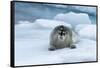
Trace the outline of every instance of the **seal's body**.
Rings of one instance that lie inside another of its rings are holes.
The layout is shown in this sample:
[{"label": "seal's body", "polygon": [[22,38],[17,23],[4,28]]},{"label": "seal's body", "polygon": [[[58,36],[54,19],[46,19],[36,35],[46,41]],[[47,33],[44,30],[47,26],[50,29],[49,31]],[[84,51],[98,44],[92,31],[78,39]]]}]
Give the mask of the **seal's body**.
[{"label": "seal's body", "polygon": [[55,27],[51,34],[50,39],[50,46],[49,50],[53,50],[58,49],[69,47],[70,48],[75,48],[75,46],[71,44],[73,43],[72,38],[72,30],[69,28],[63,25],[61,25],[56,27]]}]

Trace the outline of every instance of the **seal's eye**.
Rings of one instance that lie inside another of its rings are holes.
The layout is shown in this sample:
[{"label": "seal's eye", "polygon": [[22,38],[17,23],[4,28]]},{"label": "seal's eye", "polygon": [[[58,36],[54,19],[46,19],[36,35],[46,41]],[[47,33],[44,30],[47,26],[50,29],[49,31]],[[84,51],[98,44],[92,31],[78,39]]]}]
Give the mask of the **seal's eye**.
[{"label": "seal's eye", "polygon": [[59,29],[58,34],[61,35],[62,31],[61,32]]},{"label": "seal's eye", "polygon": [[67,34],[66,31],[63,31],[63,35]]}]

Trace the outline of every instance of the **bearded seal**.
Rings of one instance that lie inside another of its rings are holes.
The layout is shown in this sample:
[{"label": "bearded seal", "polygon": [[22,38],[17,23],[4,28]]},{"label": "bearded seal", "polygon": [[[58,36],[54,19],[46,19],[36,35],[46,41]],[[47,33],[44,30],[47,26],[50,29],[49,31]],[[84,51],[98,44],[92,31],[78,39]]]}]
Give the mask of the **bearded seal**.
[{"label": "bearded seal", "polygon": [[51,33],[50,38],[50,46],[49,50],[52,51],[53,50],[65,48],[69,48],[73,49],[77,47],[74,45],[73,44],[72,35],[72,31],[69,27],[62,25],[58,25],[60,26],[56,26]]}]

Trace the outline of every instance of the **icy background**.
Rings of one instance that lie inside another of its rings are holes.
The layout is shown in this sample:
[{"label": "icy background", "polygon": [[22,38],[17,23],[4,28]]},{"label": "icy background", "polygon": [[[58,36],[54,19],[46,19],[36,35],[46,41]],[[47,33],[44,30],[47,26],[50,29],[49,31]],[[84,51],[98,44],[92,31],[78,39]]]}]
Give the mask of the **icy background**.
[{"label": "icy background", "polygon": [[[82,62],[91,61],[96,61],[96,8],[94,7],[75,6],[57,5],[45,4],[29,3],[31,4],[25,3],[16,3],[15,8],[15,45],[15,64],[16,66],[23,65],[34,65],[47,64],[64,63]],[[65,25],[73,29],[77,32],[77,37],[79,38],[74,38],[74,40],[76,39],[79,41],[76,43],[75,44],[77,48],[76,49],[72,49],[66,48],[53,51],[49,51],[48,49],[50,45],[49,44],[49,37],[51,32],[57,25],[61,25],[61,24]]]}]

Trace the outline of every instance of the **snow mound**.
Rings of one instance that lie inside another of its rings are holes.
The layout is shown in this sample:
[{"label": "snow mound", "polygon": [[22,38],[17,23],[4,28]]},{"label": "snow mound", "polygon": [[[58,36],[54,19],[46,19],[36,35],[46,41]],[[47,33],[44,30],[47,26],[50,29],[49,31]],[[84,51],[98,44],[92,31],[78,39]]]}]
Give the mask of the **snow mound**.
[{"label": "snow mound", "polygon": [[59,14],[54,17],[54,20],[57,20],[67,22],[71,24],[73,26],[77,25],[78,24],[91,24],[91,22],[88,15],[87,14],[79,13],[70,12],[68,13],[62,14],[64,13]]},{"label": "snow mound", "polygon": [[75,27],[75,31],[79,31],[83,28],[87,26],[91,25],[93,24],[79,24]]},{"label": "snow mound", "polygon": [[59,25],[64,25],[70,28],[72,28],[71,25],[62,21],[53,20],[45,19],[37,19],[34,23],[40,27],[43,28],[54,28]]},{"label": "snow mound", "polygon": [[24,29],[22,30],[29,29],[36,28],[37,27],[34,23],[27,21],[19,21],[18,24],[16,24],[15,28],[20,29]]},{"label": "snow mound", "polygon": [[49,29],[54,28],[59,25],[64,25],[70,28],[72,28],[71,25],[66,23],[62,21],[51,20],[47,19],[38,19],[34,22],[24,21],[19,21],[17,25],[15,26],[17,29],[21,29],[20,28],[24,30],[25,29],[35,29],[33,28],[37,29],[35,28],[39,29],[41,28],[42,29]]},{"label": "snow mound", "polygon": [[80,30],[78,31],[78,35],[79,33],[80,37],[89,38],[95,40],[96,40],[96,25],[92,24],[90,25],[85,25],[87,26],[83,25],[78,25],[79,28],[80,26]]},{"label": "snow mound", "polygon": [[[50,37],[51,29],[40,29],[43,28],[52,28],[56,26],[61,23],[62,24],[61,20],[60,22],[53,20],[42,19],[38,19],[33,23],[26,21],[22,21],[15,25],[16,29],[15,27],[15,62],[16,60],[15,64],[16,66],[23,65],[34,65],[47,64],[64,63],[68,63],[81,62],[96,61],[96,41],[91,39],[94,38],[95,38],[96,32],[95,33],[96,26],[91,24],[91,25],[84,26],[84,28],[82,25],[82,29],[81,27],[76,27],[79,28],[80,28],[80,31],[78,28],[78,31],[79,35],[77,36],[81,36],[80,41],[79,40],[76,44],[75,42],[76,48],[74,49],[66,48],[53,51],[49,51],[48,48],[50,47],[49,42],[50,42],[49,37]],[[52,24],[53,26],[53,27],[51,26]],[[37,28],[38,26],[38,29],[35,29]],[[77,38],[75,39],[74,37],[75,41]],[[66,24],[65,21],[64,23]],[[35,26],[36,28],[34,29]]]},{"label": "snow mound", "polygon": [[74,44],[78,42],[79,42],[80,38],[76,32],[74,31],[72,31],[72,40]]}]

